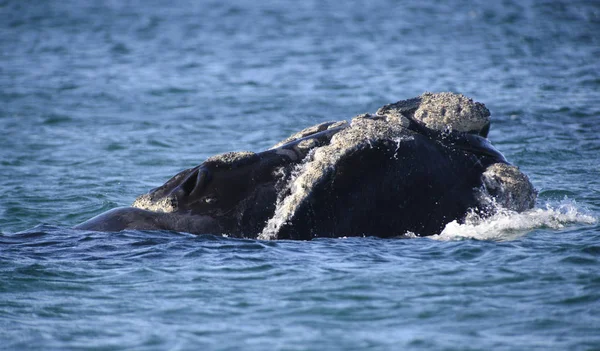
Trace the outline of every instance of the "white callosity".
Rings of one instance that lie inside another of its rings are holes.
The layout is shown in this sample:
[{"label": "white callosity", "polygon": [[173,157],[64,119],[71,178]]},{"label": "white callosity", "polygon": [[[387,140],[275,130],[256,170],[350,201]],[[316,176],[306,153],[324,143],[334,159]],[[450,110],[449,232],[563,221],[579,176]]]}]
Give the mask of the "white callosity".
[{"label": "white callosity", "polygon": [[483,187],[484,196],[489,195],[497,205],[503,208],[519,212],[524,211],[533,207],[535,203],[537,194],[533,186],[526,175],[515,166],[502,163],[497,163],[488,167],[482,175]]},{"label": "white callosity", "polygon": [[460,94],[446,93],[424,93],[421,97],[421,103],[415,112],[413,118],[431,129],[442,131],[477,132],[483,129],[490,121],[490,112],[484,105]]},{"label": "white callosity", "polygon": [[254,152],[244,151],[238,152],[230,152],[213,156],[212,156],[204,162],[209,162],[213,164],[218,167],[219,166],[229,166],[234,165],[244,160],[249,159],[256,157],[256,155]]},{"label": "white callosity", "polygon": [[150,194],[144,194],[137,197],[131,207],[142,209],[155,212],[163,212],[168,213],[177,211],[177,201],[174,197],[170,197],[170,196],[157,199],[153,199]]}]

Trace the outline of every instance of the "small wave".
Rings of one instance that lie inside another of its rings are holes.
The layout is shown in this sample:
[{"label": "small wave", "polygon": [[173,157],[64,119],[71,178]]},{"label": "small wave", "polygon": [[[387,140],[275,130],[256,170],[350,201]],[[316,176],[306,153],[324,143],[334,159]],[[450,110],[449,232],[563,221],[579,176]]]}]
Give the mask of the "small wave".
[{"label": "small wave", "polygon": [[432,239],[447,241],[451,240],[470,239],[503,241],[516,239],[535,229],[547,228],[556,229],[564,228],[568,224],[595,224],[598,219],[585,210],[577,207],[575,201],[566,200],[559,204],[546,204],[545,208],[536,208],[520,213],[503,209],[493,216],[486,218],[473,214],[467,217],[464,224],[453,221],[447,224],[440,234],[431,236]]}]

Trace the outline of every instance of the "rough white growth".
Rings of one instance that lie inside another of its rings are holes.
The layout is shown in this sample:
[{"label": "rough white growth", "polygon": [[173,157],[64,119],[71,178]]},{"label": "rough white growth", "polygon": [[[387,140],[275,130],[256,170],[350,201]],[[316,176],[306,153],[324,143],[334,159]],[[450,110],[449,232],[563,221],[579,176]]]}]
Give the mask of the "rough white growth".
[{"label": "rough white growth", "polygon": [[233,165],[238,162],[243,160],[252,158],[257,155],[253,152],[245,151],[239,152],[230,152],[213,156],[207,159],[206,162],[210,162],[218,167],[221,166],[229,166]]},{"label": "rough white growth", "polygon": [[163,212],[168,213],[177,211],[177,202],[175,198],[169,197],[165,197],[157,199],[153,199],[150,194],[145,194],[138,196],[134,202],[131,206],[132,207],[143,209],[156,212]]},{"label": "rough white growth", "polygon": [[474,101],[464,95],[446,92],[442,93],[424,93],[421,97],[421,102],[414,114],[414,119],[423,123],[426,127],[440,131],[478,132],[484,128],[490,121],[490,111],[482,104]]},{"label": "rough white growth", "polygon": [[526,175],[519,170],[516,166],[509,165],[502,163],[497,163],[488,167],[482,175],[483,186],[484,195],[487,194],[491,196],[497,204],[503,208],[519,212],[524,211],[533,207],[535,203],[537,194],[533,186]]},{"label": "rough white growth", "polygon": [[303,140],[296,145],[298,146],[296,146],[298,149],[307,150],[311,149],[317,146],[318,144],[317,140],[313,139],[305,139],[307,140]]}]

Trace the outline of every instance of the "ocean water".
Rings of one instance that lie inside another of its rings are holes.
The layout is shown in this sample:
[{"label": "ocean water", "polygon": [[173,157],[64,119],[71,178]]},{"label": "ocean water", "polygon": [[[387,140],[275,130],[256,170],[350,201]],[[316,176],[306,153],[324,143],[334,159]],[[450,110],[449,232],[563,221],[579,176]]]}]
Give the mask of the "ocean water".
[{"label": "ocean water", "polygon": [[[600,350],[600,4],[596,1],[328,1],[30,1],[0,0],[0,349],[15,350],[400,350]],[[220,234],[195,236],[183,233],[126,231],[117,233],[80,232],[68,228],[110,208],[124,206],[184,168],[195,166],[211,155],[229,151],[260,151],[300,129],[323,121],[347,119],[391,102],[419,95],[426,91],[455,91],[485,103],[492,113],[491,142],[528,175],[540,194],[536,208],[523,214],[503,213],[485,221],[449,224],[437,236],[411,239],[343,238],[302,242],[231,239]]]}]

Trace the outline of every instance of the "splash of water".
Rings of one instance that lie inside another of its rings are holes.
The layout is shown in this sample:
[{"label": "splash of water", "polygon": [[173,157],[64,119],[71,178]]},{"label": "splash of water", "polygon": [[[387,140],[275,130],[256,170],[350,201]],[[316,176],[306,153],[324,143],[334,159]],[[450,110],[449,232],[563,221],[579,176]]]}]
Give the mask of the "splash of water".
[{"label": "splash of water", "polygon": [[430,237],[437,240],[458,240],[463,239],[494,240],[504,241],[516,239],[535,229],[549,228],[554,229],[560,229],[569,224],[594,224],[599,220],[587,211],[578,207],[575,201],[567,199],[558,204],[547,203],[544,208],[535,208],[520,213],[500,208],[494,216],[483,218],[476,214],[469,215],[463,224],[453,221],[447,224],[441,233]]}]

